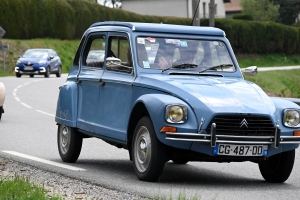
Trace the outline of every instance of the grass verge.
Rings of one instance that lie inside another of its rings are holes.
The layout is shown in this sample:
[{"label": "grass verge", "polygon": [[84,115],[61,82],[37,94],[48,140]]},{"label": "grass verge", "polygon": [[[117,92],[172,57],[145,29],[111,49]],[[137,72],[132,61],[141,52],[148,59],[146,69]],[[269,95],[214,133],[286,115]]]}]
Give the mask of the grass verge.
[{"label": "grass verge", "polygon": [[0,199],[21,199],[36,200],[34,199],[43,200],[50,200],[48,199],[54,200],[58,200],[62,198],[57,197],[47,196],[43,187],[38,186],[30,182],[29,179],[16,176],[12,179],[0,179]]}]

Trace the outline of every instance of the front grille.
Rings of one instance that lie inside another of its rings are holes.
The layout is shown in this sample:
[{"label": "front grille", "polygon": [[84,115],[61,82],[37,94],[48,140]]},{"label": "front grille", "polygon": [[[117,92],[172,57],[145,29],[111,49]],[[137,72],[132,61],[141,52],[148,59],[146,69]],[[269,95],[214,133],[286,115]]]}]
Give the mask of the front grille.
[{"label": "front grille", "polygon": [[33,63],[25,63],[24,66],[33,66],[35,64]]},{"label": "front grille", "polygon": [[274,136],[275,130],[275,128],[270,118],[265,116],[256,116],[242,115],[238,116],[226,115],[217,115],[219,116],[215,116],[211,122],[206,130],[210,134],[211,124],[214,123],[216,124],[216,135],[226,135],[247,136]]}]

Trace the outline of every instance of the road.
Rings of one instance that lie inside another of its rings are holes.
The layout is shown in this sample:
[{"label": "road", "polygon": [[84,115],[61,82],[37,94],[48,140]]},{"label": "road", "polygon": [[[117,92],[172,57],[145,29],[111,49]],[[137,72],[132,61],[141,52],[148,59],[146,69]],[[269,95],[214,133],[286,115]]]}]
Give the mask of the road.
[{"label": "road", "polygon": [[176,165],[170,162],[167,163],[159,182],[153,183],[139,181],[136,177],[127,151],[115,147],[95,138],[84,139],[81,154],[78,161],[73,164],[67,164],[62,162],[59,156],[56,139],[57,129],[54,118],[59,88],[66,80],[66,73],[60,79],[52,75],[48,78],[39,77],[31,78],[25,76],[21,78],[9,77],[1,77],[0,81],[6,85],[6,100],[4,106],[5,111],[0,122],[0,156],[42,169],[103,186],[107,188],[114,189],[138,195],[152,198],[160,196],[168,199],[172,197],[176,199],[180,195],[190,198],[195,197],[199,199],[267,199],[298,199],[300,194],[300,154],[298,149],[296,152],[296,159],[294,169],[289,179],[283,184],[266,183],[260,174],[257,164],[249,162],[237,163],[212,163],[190,162],[185,165]]}]

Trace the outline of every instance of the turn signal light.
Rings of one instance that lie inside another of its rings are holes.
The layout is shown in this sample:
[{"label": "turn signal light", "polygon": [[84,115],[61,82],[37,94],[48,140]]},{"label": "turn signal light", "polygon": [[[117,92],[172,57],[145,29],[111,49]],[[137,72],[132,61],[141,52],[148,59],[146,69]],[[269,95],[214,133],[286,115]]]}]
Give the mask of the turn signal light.
[{"label": "turn signal light", "polygon": [[164,132],[177,132],[177,128],[175,127],[166,126],[162,127],[163,128],[159,131],[163,133]]},{"label": "turn signal light", "polygon": [[294,136],[300,136],[300,130],[295,130],[294,132]]}]

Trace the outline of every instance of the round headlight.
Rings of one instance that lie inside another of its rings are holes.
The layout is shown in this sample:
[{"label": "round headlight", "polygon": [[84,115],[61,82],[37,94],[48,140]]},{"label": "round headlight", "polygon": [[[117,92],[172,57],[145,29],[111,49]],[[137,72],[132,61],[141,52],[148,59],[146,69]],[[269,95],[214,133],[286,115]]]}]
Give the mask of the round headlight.
[{"label": "round headlight", "polygon": [[284,118],[285,122],[285,125],[289,126],[294,127],[298,126],[300,122],[300,113],[298,111],[294,110],[287,110],[286,109]]},{"label": "round headlight", "polygon": [[186,121],[187,117],[187,110],[185,106],[181,105],[168,105],[166,109],[166,120],[171,123],[184,123]]}]

